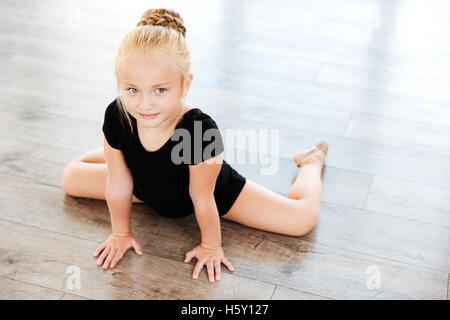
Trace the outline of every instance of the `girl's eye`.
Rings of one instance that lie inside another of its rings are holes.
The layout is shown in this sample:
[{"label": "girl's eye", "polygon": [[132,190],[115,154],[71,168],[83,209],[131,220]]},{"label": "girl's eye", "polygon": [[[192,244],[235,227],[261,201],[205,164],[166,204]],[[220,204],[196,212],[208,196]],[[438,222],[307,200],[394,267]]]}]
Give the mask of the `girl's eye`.
[{"label": "girl's eye", "polygon": [[[126,90],[133,94],[136,94],[137,93],[137,89],[135,88],[129,88]],[[163,93],[167,91],[165,88],[159,88],[157,89],[156,90],[156,91],[161,90],[165,90],[162,92],[156,92],[159,93]],[[129,91],[131,90],[136,90],[134,91]]]}]

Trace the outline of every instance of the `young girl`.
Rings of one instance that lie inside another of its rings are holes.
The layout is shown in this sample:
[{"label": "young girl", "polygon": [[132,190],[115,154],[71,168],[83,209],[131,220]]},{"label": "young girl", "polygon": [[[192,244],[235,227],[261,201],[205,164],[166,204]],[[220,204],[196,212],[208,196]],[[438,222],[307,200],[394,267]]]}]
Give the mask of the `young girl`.
[{"label": "young girl", "polygon": [[[136,28],[126,35],[119,48],[116,59],[115,74],[117,81],[118,97],[106,107],[103,126],[104,138],[104,147],[88,152],[70,162],[65,168],[62,179],[62,186],[66,193],[72,196],[106,200],[111,215],[112,233],[95,251],[94,257],[99,256],[97,263],[105,268],[113,268],[129,248],[133,247],[138,254],[142,254],[141,247],[130,231],[130,212],[132,203],[147,203],[158,213],[171,218],[183,217],[195,213],[201,232],[201,243],[186,254],[186,264],[194,257],[198,260],[193,273],[193,279],[197,278],[205,265],[211,282],[220,279],[222,262],[231,272],[234,268],[225,256],[221,246],[220,216],[250,227],[288,235],[299,236],[308,233],[316,224],[319,216],[321,196],[321,172],[328,149],[327,142],[319,143],[315,148],[298,152],[292,158],[301,169],[291,188],[287,198],[269,190],[242,176],[222,158],[224,147],[220,133],[212,139],[205,139],[208,130],[218,130],[215,121],[201,109],[188,104],[185,100],[193,78],[190,68],[190,55],[186,44],[183,20],[177,12],[164,9],[150,9],[144,13]],[[174,149],[180,147],[175,136],[183,130],[196,140],[200,132],[201,143],[192,143],[179,154],[190,161],[179,162]],[[206,152],[210,144],[214,145],[212,152]]]}]

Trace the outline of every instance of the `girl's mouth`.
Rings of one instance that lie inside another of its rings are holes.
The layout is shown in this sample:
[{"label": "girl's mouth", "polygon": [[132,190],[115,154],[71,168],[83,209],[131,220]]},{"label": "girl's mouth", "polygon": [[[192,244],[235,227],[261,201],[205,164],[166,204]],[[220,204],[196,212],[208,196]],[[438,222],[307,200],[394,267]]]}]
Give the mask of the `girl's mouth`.
[{"label": "girl's mouth", "polygon": [[139,113],[139,116],[140,114],[141,118],[146,119],[152,119],[156,117],[159,113],[149,114],[143,114]]}]

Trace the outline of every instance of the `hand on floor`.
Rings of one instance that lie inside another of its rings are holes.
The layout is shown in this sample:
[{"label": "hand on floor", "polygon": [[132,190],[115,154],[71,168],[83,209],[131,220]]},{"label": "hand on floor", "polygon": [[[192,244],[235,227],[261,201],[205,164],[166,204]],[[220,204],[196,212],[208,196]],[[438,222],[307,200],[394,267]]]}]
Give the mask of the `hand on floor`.
[{"label": "hand on floor", "polygon": [[103,268],[107,269],[108,267],[113,268],[122,257],[129,248],[133,247],[137,254],[142,255],[142,251],[140,246],[135,238],[131,234],[123,236],[119,236],[114,234],[111,234],[106,241],[99,245],[97,249],[94,254],[94,257],[96,257],[102,252],[97,262],[97,266],[103,264]]},{"label": "hand on floor", "polygon": [[204,265],[207,267],[210,282],[214,282],[214,275],[216,278],[216,280],[220,280],[221,272],[221,264],[222,262],[227,266],[230,271],[234,271],[233,267],[229,261],[224,255],[222,247],[220,247],[213,249],[206,248],[201,245],[197,245],[194,249],[186,253],[186,258],[184,262],[189,263],[194,256],[198,260],[193,273],[193,279],[197,279]]}]

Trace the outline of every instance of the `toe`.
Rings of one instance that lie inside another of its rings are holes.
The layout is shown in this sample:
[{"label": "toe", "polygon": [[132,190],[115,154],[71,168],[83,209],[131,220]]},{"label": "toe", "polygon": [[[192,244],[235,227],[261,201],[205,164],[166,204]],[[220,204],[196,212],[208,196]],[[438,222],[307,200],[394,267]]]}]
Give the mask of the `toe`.
[{"label": "toe", "polygon": [[297,163],[304,157],[308,154],[311,154],[317,151],[317,147],[315,148],[314,148],[306,150],[302,150],[296,153],[293,157],[294,162]]},{"label": "toe", "polygon": [[328,150],[328,143],[324,141],[320,142],[317,146],[317,148],[324,152],[325,156],[327,154]]}]

